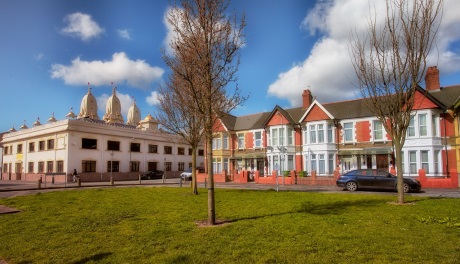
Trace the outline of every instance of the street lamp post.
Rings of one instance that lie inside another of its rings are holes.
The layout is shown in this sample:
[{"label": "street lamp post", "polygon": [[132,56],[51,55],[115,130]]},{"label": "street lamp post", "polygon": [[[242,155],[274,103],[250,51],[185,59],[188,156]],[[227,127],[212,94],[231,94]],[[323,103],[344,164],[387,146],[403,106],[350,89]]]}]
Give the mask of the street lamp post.
[{"label": "street lamp post", "polygon": [[163,180],[162,178],[163,182],[164,184],[165,182],[165,175],[167,170],[166,169],[166,158],[164,158],[164,167]]},{"label": "street lamp post", "polygon": [[111,155],[111,159],[110,170],[110,182],[112,185],[113,181],[112,175],[113,169],[113,158],[114,154],[112,149]]}]

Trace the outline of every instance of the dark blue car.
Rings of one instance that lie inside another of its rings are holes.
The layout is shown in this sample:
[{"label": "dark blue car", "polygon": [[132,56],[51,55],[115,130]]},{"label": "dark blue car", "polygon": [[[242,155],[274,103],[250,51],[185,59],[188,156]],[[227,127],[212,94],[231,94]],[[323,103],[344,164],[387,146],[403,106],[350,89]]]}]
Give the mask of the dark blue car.
[{"label": "dark blue car", "polygon": [[[373,169],[360,169],[348,172],[340,176],[339,177],[336,182],[337,186],[345,188],[349,191],[355,191],[359,189],[371,189],[392,190],[397,191],[397,176],[383,170]],[[415,179],[404,177],[403,180],[403,189],[405,193],[413,191],[421,191],[421,185],[419,181]]]}]

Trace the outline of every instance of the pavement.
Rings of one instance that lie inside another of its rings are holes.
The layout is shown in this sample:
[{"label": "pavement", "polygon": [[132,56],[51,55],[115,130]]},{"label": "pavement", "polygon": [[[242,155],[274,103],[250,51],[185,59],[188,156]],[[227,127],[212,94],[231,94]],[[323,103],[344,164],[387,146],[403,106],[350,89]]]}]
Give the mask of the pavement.
[{"label": "pavement", "polygon": [[[117,181],[112,185],[108,182],[82,182],[80,187],[77,183],[58,183],[44,182],[39,186],[37,181],[8,181],[0,180],[0,198],[6,198],[55,191],[59,191],[72,190],[86,188],[108,188],[131,187],[160,187],[165,186],[186,188],[190,186],[190,182],[181,182],[179,178],[166,179],[134,181]],[[304,185],[287,185],[279,184],[278,189],[276,185],[268,184],[244,183],[238,183],[229,182],[225,183],[215,183],[215,188],[245,189],[258,190],[267,190],[292,191],[315,192],[331,192],[348,194],[352,194],[351,192],[345,191],[336,186]],[[412,196],[446,197],[455,198],[460,198],[460,189],[424,189],[417,193],[409,193],[405,195]],[[366,194],[382,194],[395,195],[395,192],[381,191],[358,191],[353,193]],[[201,188],[206,187],[204,183],[199,183],[197,187]]]}]

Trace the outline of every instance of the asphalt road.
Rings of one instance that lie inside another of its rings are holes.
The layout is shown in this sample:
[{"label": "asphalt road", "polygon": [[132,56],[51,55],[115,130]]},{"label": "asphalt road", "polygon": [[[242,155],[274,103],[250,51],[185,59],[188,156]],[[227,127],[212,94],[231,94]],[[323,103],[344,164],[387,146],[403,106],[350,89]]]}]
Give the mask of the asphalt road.
[{"label": "asphalt road", "polygon": [[[4,198],[56,191],[74,190],[84,188],[109,188],[132,187],[158,187],[165,186],[186,188],[190,186],[190,182],[180,183],[180,179],[166,179],[165,181],[161,180],[144,180],[140,183],[137,181],[125,181],[115,182],[113,186],[108,182],[85,182],[78,186],[77,183],[61,183],[57,184],[47,183],[42,183],[39,190],[38,182],[12,181],[0,181],[0,198]],[[363,191],[351,192],[345,191],[338,187],[334,186],[291,185],[285,185],[279,184],[278,191],[293,191],[316,192],[330,192],[348,194],[372,194],[395,195],[395,192],[381,191]],[[454,198],[460,198],[460,189],[424,189],[420,192],[416,193],[408,193],[407,196],[449,197]],[[215,188],[249,189],[258,190],[278,189],[276,185],[248,183],[241,184],[234,183],[216,183]],[[200,182],[199,187],[203,188],[206,186]]]}]

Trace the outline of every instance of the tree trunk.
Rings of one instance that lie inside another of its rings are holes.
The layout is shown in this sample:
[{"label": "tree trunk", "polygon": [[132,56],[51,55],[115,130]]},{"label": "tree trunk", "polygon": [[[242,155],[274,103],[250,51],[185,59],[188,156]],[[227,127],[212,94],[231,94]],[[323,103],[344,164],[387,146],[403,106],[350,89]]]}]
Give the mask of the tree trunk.
[{"label": "tree trunk", "polygon": [[208,178],[208,225],[214,225],[215,223],[215,210],[214,189],[214,183],[212,165],[213,165],[212,160],[212,133],[207,135],[206,136],[206,154]]},{"label": "tree trunk", "polygon": [[197,195],[198,195],[197,184],[197,177],[196,170],[197,168],[196,163],[196,159],[197,153],[196,155],[197,148],[195,147],[193,147],[192,152],[192,194]]},{"label": "tree trunk", "polygon": [[405,202],[403,184],[403,177],[402,158],[402,146],[398,141],[394,142],[394,148],[396,159],[397,179],[398,202],[400,204],[404,204]]}]

